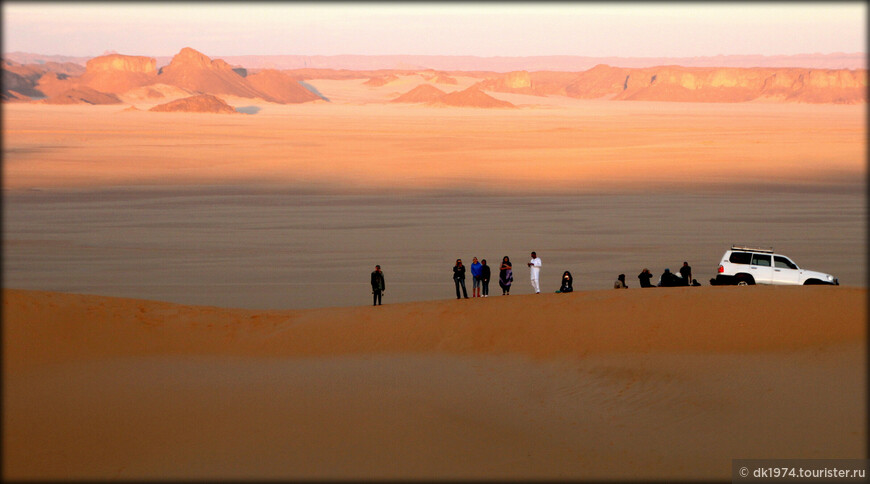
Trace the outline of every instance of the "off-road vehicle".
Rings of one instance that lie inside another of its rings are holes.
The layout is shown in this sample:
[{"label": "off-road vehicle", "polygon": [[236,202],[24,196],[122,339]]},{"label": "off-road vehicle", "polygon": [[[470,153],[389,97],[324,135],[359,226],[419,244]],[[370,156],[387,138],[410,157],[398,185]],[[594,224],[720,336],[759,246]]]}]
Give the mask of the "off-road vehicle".
[{"label": "off-road vehicle", "polygon": [[774,253],[773,248],[750,247],[742,245],[732,245],[731,249],[725,252],[718,268],[718,275],[710,281],[712,285],[745,285],[764,284],[787,285],[818,285],[822,284],[839,285],[838,279],[829,274],[802,269],[789,258],[784,255]]}]

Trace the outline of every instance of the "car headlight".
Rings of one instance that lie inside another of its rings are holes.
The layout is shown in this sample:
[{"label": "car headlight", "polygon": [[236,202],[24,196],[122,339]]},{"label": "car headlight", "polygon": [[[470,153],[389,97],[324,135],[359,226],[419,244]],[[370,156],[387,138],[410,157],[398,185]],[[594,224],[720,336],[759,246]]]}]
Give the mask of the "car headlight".
[{"label": "car headlight", "polygon": [[834,281],[834,277],[831,275],[827,275],[827,279],[829,282],[833,282]]}]

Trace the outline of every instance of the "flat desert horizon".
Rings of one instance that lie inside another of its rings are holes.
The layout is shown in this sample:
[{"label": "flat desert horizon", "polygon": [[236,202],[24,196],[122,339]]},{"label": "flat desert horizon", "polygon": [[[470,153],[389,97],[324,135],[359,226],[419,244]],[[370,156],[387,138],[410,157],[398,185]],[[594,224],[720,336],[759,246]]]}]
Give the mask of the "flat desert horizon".
[{"label": "flat desert horizon", "polygon": [[[388,104],[421,80],[370,88],[361,80],[307,80],[331,101],[285,105],[228,97],[226,102],[251,114],[155,113],[141,99],[110,106],[3,103],[3,204],[4,478],[11,479],[713,479],[728,480],[732,458],[866,458],[866,105],[612,101],[495,93],[517,109],[485,109]],[[836,275],[840,287],[709,287],[722,255],[734,242],[772,246],[806,268]],[[485,258],[494,269],[506,254],[516,270],[510,297],[493,282],[487,299],[455,301],[451,267],[456,259]],[[702,287],[637,289],[640,269],[676,271],[687,260]],[[378,263],[386,274],[385,306],[372,308],[369,274]],[[542,295],[533,295],[525,265],[532,249],[543,258]],[[553,294],[564,270],[573,272],[575,293]],[[630,290],[611,290],[619,273],[625,273]],[[475,81],[459,78],[457,89]]]}]

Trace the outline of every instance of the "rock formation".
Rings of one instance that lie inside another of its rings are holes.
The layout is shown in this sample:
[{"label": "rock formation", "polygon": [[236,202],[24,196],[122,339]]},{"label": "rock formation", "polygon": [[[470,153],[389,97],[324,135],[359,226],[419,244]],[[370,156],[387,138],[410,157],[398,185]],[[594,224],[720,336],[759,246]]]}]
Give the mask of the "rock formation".
[{"label": "rock formation", "polygon": [[211,94],[201,94],[179,99],[152,107],[149,111],[158,112],[185,112],[208,113],[214,113],[235,114],[236,110],[221,99]]},{"label": "rock formation", "polygon": [[369,86],[378,87],[382,86],[399,79],[398,75],[392,74],[384,75],[373,77],[368,80],[363,84]]},{"label": "rock formation", "polygon": [[677,101],[686,102],[744,102],[758,100],[789,102],[852,104],[866,102],[866,70],[813,70],[789,68],[688,68],[677,66],[635,69],[599,65],[592,69],[578,74],[575,80],[565,88],[566,95],[578,98],[603,98],[621,100]]},{"label": "rock formation", "polygon": [[400,96],[392,100],[391,102],[398,103],[423,103],[436,102],[442,98],[447,93],[429,84],[422,84]]},{"label": "rock formation", "polygon": [[49,104],[91,104],[95,105],[114,104],[120,104],[121,100],[114,94],[101,92],[86,86],[78,86],[44,99],[42,102]]},{"label": "rock formation", "polygon": [[429,103],[431,105],[441,106],[444,105],[449,106],[466,107],[489,108],[514,108],[516,106],[509,102],[497,99],[483,92],[475,86],[472,86],[467,89],[446,94],[436,101]]},{"label": "rock formation", "polygon": [[305,88],[294,78],[284,73],[271,69],[265,69],[258,72],[247,75],[246,79],[250,84],[254,88],[261,92],[266,93],[276,102],[283,103],[300,103],[322,99],[321,97]]}]

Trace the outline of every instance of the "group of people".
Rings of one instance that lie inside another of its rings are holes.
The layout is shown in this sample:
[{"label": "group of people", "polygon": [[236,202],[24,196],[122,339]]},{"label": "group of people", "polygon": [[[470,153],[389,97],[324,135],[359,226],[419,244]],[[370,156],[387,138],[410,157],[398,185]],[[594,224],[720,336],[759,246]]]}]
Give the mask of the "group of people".
[{"label": "group of people", "polygon": [[[480,261],[475,256],[472,261],[471,272],[473,283],[473,297],[489,297],[489,285],[491,278],[491,270],[485,258]],[[461,259],[457,259],[453,269],[453,277],[457,299],[468,298],[466,286],[466,269]],[[513,280],[512,264],[508,256],[504,256],[499,269],[499,285],[502,290],[502,295],[509,295]],[[533,251],[529,264],[531,275],[531,283],[536,292],[540,294],[539,278],[541,261]]]},{"label": "group of people", "polygon": [[[653,275],[646,267],[638,276],[641,288],[653,287],[700,286],[698,282],[692,278],[692,271],[687,262],[683,262],[683,266],[679,270],[679,277],[666,268],[656,286],[651,283]],[[473,257],[471,268],[473,297],[488,297],[492,271],[486,260]],[[466,269],[461,259],[457,259],[453,269],[453,278],[457,299],[469,298],[466,287]],[[504,256],[499,269],[499,285],[502,290],[502,295],[509,295],[513,279],[512,264],[508,256]],[[385,290],[385,279],[381,267],[377,265],[371,275],[371,281],[373,297],[373,305],[381,305],[382,297]],[[530,271],[530,283],[536,294],[540,294],[540,275],[542,261],[533,250],[527,265]],[[563,274],[560,287],[557,293],[568,293],[573,292],[573,278],[570,272],[566,270]],[[619,274],[614,284],[615,289],[628,288],[625,278],[625,274]]]},{"label": "group of people", "polygon": [[[687,261],[684,261],[682,266],[679,270],[679,276],[671,272],[669,268],[666,268],[660,277],[658,282],[655,286],[650,282],[653,277],[648,268],[644,268],[638,276],[641,288],[656,287],[700,286],[700,283],[692,277],[692,270]],[[620,274],[617,280],[614,284],[614,288],[626,288],[625,278],[625,274]]]}]

